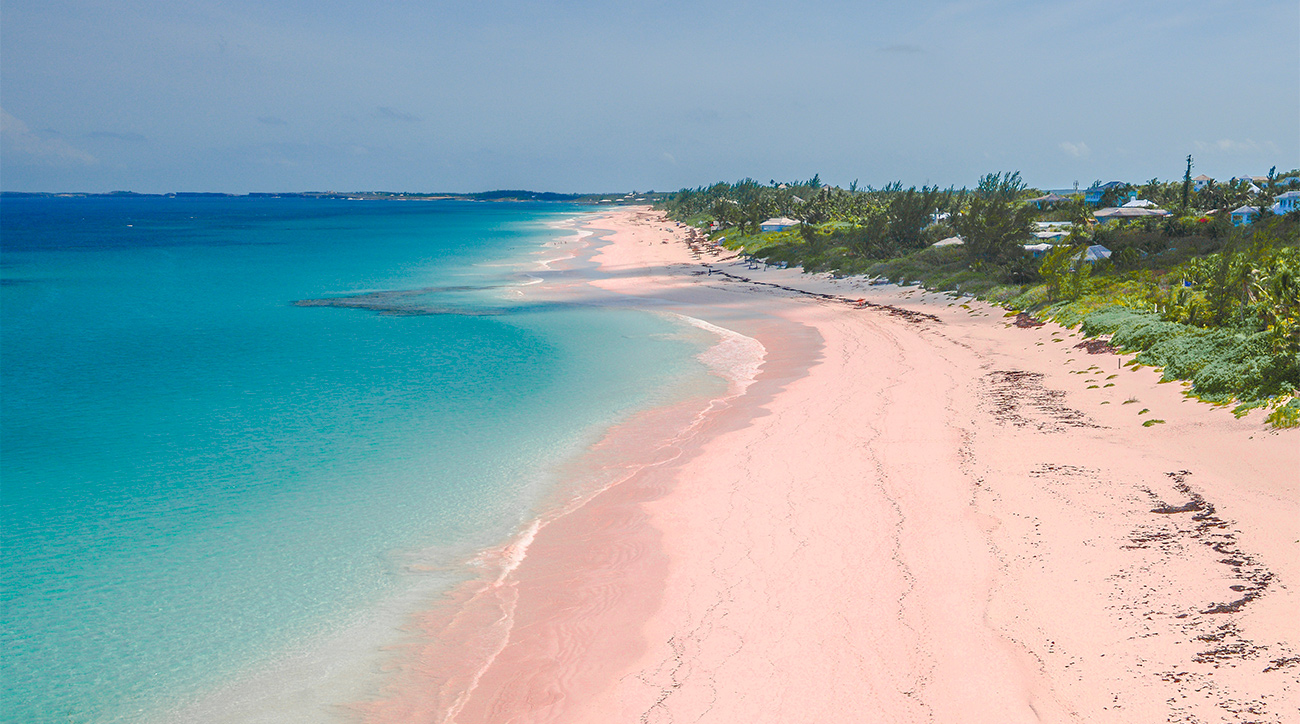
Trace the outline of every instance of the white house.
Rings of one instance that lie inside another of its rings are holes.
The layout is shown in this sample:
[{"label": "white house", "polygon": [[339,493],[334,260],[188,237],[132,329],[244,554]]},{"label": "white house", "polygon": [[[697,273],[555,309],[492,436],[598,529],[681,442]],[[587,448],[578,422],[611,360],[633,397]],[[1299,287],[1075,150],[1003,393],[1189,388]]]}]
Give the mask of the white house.
[{"label": "white house", "polygon": [[1232,226],[1238,226],[1249,225],[1259,218],[1260,212],[1259,208],[1250,206],[1242,206],[1237,209],[1233,210],[1230,215]]},{"label": "white house", "polygon": [[764,232],[775,231],[783,231],[798,225],[802,222],[785,217],[777,217],[763,221],[760,225],[760,230]]},{"label": "white house", "polygon": [[1208,185],[1213,182],[1214,179],[1204,174],[1193,177],[1192,181],[1193,189],[1198,192],[1204,189]]},{"label": "white house", "polygon": [[1242,176],[1232,177],[1231,182],[1242,182],[1247,184],[1247,190],[1251,193],[1261,193],[1260,183],[1267,184],[1267,177]]},{"label": "white house", "polygon": [[1275,202],[1271,208],[1272,211],[1277,214],[1286,214],[1300,209],[1300,191],[1292,190],[1279,195],[1275,198]]}]

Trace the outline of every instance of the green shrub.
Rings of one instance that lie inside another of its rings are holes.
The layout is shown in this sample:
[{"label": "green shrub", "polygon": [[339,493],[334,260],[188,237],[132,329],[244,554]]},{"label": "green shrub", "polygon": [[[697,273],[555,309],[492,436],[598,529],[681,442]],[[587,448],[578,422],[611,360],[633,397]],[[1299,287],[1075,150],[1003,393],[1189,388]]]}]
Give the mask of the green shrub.
[{"label": "green shrub", "polygon": [[1286,403],[1275,408],[1267,418],[1267,422],[1277,428],[1291,428],[1300,427],[1300,398],[1293,397]]}]

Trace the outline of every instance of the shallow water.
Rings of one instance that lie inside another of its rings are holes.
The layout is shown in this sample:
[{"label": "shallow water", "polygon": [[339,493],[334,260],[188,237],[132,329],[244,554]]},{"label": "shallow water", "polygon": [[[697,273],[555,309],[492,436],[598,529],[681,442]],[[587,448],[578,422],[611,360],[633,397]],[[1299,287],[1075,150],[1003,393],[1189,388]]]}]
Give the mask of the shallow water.
[{"label": "shallow water", "polygon": [[[462,563],[522,531],[561,484],[555,472],[615,423],[640,410],[723,385],[696,357],[716,338],[671,316],[591,305],[521,304],[515,290],[536,280],[537,260],[556,255],[544,247],[581,208],[555,205],[224,199],[4,199],[0,298],[0,469],[3,473],[4,721],[134,722],[180,709],[266,670],[285,672],[282,684],[257,678],[288,715],[309,721],[370,685],[348,672],[369,672],[406,612],[467,575]],[[276,697],[280,684],[302,696]]]}]

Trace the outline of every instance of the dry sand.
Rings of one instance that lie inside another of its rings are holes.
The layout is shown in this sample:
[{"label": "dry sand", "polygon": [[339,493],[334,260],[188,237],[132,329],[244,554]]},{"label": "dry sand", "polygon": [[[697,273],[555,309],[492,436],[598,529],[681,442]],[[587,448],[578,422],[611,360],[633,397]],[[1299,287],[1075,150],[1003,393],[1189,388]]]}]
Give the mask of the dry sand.
[{"label": "dry sand", "polygon": [[628,303],[697,317],[763,342],[768,354],[753,386],[710,412],[652,465],[539,530],[527,556],[504,585],[516,607],[510,637],[459,704],[392,704],[377,718],[475,723],[528,722],[1275,722],[1300,720],[1300,434],[1268,430],[1259,412],[1237,421],[1228,411],[1189,400],[1152,370],[1121,367],[1128,358],[1076,348],[1081,338],[1054,325],[1019,328],[999,309],[971,300],[784,270],[759,269],[686,245],[684,231],[648,209],[625,207],[586,224],[608,242],[597,253],[600,292]]}]

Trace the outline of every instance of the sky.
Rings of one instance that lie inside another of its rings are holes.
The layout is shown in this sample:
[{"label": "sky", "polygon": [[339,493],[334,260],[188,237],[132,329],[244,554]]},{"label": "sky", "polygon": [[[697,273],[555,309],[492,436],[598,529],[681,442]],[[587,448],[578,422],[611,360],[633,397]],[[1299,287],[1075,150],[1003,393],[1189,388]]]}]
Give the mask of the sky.
[{"label": "sky", "polygon": [[0,189],[7,191],[468,191],[516,189],[575,192],[670,190],[751,176],[763,182],[820,177],[831,184],[973,186],[984,172],[1019,170],[1031,187],[1060,189],[1101,180],[1178,179],[1190,153],[1198,173],[1220,178],[1300,167],[1300,4],[1293,0],[1005,0],[806,2],[678,0],[531,2],[512,0],[457,1],[246,0],[0,0]]}]

